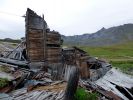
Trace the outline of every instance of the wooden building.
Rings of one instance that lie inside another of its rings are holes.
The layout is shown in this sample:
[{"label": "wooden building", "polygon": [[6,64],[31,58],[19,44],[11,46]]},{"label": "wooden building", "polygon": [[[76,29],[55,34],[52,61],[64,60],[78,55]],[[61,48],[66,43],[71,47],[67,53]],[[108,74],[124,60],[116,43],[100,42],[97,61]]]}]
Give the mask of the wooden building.
[{"label": "wooden building", "polygon": [[44,21],[44,17],[39,16],[33,11],[28,8],[26,14],[25,23],[26,21],[26,47],[27,55],[27,59],[31,67],[32,68],[36,67],[36,68],[40,69],[40,64],[43,67],[49,63],[59,63],[59,62],[61,58],[61,46],[60,48],[61,42],[61,37],[59,33],[55,31],[50,31],[45,20]]},{"label": "wooden building", "polygon": [[84,51],[79,48],[75,47],[71,47],[73,48],[64,48],[63,51],[63,58],[64,62],[66,65],[75,66],[79,67],[80,71],[80,74],[82,78],[88,78],[90,76],[89,67],[87,61],[89,57],[89,55]]},{"label": "wooden building", "polygon": [[62,50],[60,46],[61,44],[61,36],[58,32],[54,31],[47,31],[46,35],[47,34],[46,44],[47,46],[47,57],[48,63],[57,63],[61,62],[61,50]]},{"label": "wooden building", "polygon": [[[26,16],[26,45],[27,59],[29,63],[30,68],[37,71],[38,68],[38,70],[45,69],[49,68],[54,75],[52,76],[58,76],[60,77],[63,72],[64,69],[68,70],[68,75],[69,73],[70,69],[66,67],[70,67],[71,70],[72,65],[73,66],[79,67],[81,75],[81,77],[86,78],[90,77],[89,76],[89,67],[87,63],[88,56],[86,52],[76,47],[63,49],[61,47],[62,42],[61,40],[61,36],[58,32],[54,31],[50,31],[50,30],[48,27],[46,22],[43,17],[37,15],[36,13],[29,9],[27,9]],[[67,74],[66,76],[68,76]],[[56,72],[58,73],[55,73]]]}]

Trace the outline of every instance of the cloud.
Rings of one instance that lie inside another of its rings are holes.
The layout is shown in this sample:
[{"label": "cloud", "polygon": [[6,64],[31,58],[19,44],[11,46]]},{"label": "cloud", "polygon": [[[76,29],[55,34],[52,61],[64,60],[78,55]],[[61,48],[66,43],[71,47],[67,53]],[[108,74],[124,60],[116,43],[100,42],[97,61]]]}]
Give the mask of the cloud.
[{"label": "cloud", "polygon": [[[0,2],[0,22],[1,22],[0,26],[0,30],[2,30],[6,32],[5,36],[1,36],[1,37],[5,37],[10,36],[8,37],[18,38],[24,36],[25,28],[24,30],[25,26],[24,19],[18,16],[22,16],[26,11],[27,7],[33,9],[36,13],[40,15],[44,14],[44,17],[47,22],[49,26],[52,30],[56,30],[65,35],[73,35],[87,33],[91,33],[96,31],[103,27],[109,28],[107,27],[109,27],[126,23],[132,23],[133,21],[133,15],[132,11],[133,7],[133,0],[1,0]],[[12,33],[14,34],[9,34],[8,32]],[[1,12],[6,12],[5,14]]]}]

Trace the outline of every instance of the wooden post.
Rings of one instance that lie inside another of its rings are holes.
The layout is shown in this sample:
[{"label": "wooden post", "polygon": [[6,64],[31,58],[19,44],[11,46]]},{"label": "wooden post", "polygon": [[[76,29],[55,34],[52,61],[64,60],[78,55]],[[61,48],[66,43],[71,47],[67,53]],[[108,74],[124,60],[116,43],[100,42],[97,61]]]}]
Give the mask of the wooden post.
[{"label": "wooden post", "polygon": [[70,73],[69,79],[67,85],[64,97],[64,100],[74,100],[74,95],[76,92],[78,84],[79,78],[79,71],[78,67],[72,67],[72,69]]}]

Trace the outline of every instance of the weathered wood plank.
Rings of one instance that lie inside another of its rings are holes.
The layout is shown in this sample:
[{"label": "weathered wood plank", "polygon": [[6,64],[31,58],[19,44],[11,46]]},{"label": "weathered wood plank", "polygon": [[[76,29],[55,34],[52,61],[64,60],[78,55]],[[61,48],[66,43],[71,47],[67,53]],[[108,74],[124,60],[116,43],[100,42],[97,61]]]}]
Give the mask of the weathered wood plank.
[{"label": "weathered wood plank", "polygon": [[15,60],[7,58],[0,57],[0,61],[3,63],[11,64],[19,66],[27,66],[28,64],[28,62],[27,61],[23,61]]},{"label": "weathered wood plank", "polygon": [[33,61],[41,61],[46,60],[46,35],[45,36],[46,32],[45,31],[47,27],[47,24],[43,18],[39,16],[31,10],[29,9],[27,9],[26,16],[26,43],[27,51],[28,59],[30,62]]}]

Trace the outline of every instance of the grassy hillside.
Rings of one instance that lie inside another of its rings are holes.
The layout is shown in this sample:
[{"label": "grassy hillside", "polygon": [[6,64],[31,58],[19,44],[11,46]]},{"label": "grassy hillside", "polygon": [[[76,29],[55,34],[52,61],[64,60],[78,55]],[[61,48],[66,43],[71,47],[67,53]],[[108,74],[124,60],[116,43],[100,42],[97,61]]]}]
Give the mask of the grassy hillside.
[{"label": "grassy hillside", "polygon": [[119,68],[126,73],[132,74],[133,76],[133,42],[129,41],[131,42],[129,42],[122,44],[110,46],[98,47],[91,47],[83,46],[79,48],[81,48],[87,52],[89,54],[96,57],[108,60],[113,66]]},{"label": "grassy hillside", "polygon": [[4,42],[15,43],[20,43],[22,41],[18,39],[14,39],[6,38],[4,39],[0,39],[0,42]]},{"label": "grassy hillside", "polygon": [[96,32],[91,34],[88,33],[80,35],[68,36],[63,36],[62,34],[62,38],[64,41],[64,45],[75,45],[90,46],[94,46],[92,47],[97,46],[95,47],[100,46],[114,45],[120,43],[124,43],[128,41],[132,41],[133,39],[133,24],[125,24],[123,25],[117,26],[106,29],[107,28],[103,28]]}]

